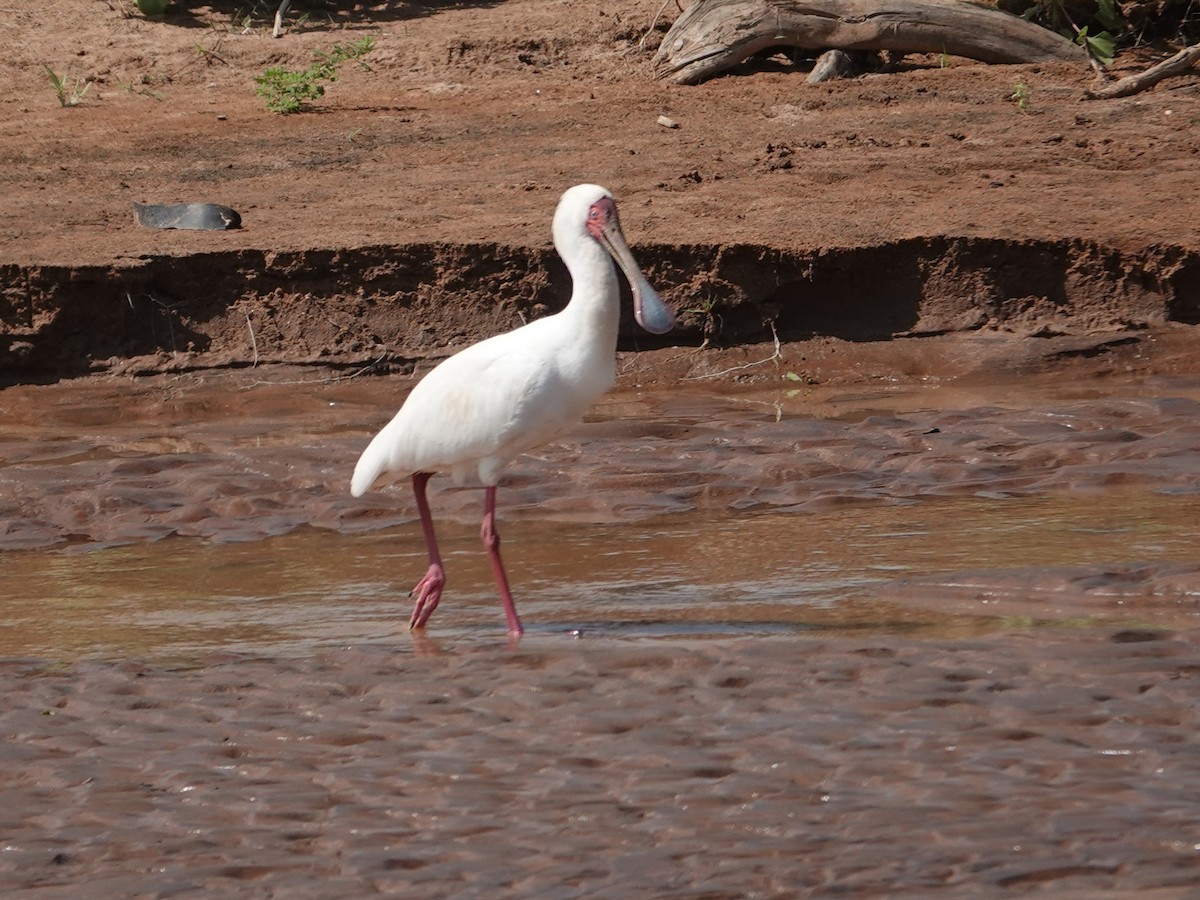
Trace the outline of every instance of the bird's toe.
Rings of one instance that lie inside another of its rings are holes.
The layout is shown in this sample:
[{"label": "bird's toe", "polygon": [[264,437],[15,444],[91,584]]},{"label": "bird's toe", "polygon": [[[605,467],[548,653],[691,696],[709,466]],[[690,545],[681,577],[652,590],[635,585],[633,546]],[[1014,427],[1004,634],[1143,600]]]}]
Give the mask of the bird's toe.
[{"label": "bird's toe", "polygon": [[414,588],[410,595],[417,595],[410,621],[410,629],[423,629],[439,602],[444,587],[445,579],[444,572],[441,566],[434,564],[429,569],[424,577]]}]

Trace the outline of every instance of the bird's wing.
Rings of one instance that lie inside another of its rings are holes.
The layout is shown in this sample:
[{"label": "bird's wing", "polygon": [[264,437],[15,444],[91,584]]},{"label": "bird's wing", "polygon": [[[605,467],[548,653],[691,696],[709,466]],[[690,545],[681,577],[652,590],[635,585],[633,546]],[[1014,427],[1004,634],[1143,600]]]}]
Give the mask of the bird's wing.
[{"label": "bird's wing", "polygon": [[557,359],[545,327],[534,329],[546,319],[473,345],[439,364],[413,389],[400,411],[368,446],[356,468],[351,490],[357,495],[365,491],[385,471],[401,476],[420,471],[442,471],[487,457],[512,456],[540,443],[571,421],[569,391],[562,382]]}]

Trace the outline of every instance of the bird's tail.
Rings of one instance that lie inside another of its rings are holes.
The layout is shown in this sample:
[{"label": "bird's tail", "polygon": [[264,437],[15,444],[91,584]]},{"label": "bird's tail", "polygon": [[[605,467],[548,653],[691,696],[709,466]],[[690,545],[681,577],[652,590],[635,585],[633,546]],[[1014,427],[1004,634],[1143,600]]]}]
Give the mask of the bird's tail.
[{"label": "bird's tail", "polygon": [[386,466],[386,451],[377,436],[368,446],[359,459],[356,465],[351,479],[350,492],[353,497],[360,497],[368,491],[383,472]]}]

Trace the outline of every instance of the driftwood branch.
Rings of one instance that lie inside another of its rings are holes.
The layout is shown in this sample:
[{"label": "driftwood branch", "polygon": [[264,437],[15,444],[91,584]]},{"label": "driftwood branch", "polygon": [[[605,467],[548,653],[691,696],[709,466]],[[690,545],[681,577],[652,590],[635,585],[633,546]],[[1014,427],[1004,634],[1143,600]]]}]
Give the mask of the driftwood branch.
[{"label": "driftwood branch", "polygon": [[656,76],[687,84],[697,83],[731,68],[764,49],[777,46],[807,49],[884,50],[902,53],[942,53],[992,63],[1018,63],[1086,60],[1084,49],[1056,33],[999,10],[956,0],[699,0],[678,18],[663,40],[655,58]]},{"label": "driftwood branch", "polygon": [[283,22],[292,1],[293,0],[281,0],[276,12],[274,19],[274,25],[272,35],[275,39],[281,37],[283,30]]},{"label": "driftwood branch", "polygon": [[1138,74],[1129,76],[1099,87],[1088,90],[1085,96],[1090,99],[1108,99],[1129,96],[1147,89],[1167,78],[1187,72],[1200,60],[1200,43],[1188,47],[1171,57]]}]

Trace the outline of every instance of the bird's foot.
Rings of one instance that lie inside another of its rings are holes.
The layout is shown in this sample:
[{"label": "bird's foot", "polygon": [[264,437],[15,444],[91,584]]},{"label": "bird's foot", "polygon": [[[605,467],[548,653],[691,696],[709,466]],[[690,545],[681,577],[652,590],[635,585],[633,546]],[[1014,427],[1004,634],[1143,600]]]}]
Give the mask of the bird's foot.
[{"label": "bird's foot", "polygon": [[416,595],[416,600],[409,624],[410,629],[423,629],[439,602],[445,582],[444,570],[440,565],[431,564],[426,574],[410,593],[410,596]]}]

